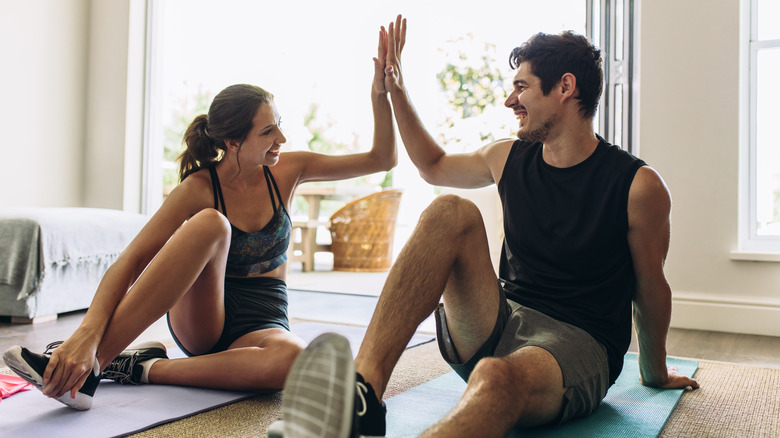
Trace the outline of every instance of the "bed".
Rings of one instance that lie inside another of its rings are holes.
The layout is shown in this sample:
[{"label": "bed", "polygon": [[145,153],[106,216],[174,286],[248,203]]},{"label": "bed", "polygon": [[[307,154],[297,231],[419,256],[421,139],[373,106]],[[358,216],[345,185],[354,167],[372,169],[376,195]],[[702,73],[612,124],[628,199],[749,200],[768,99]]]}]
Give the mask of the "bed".
[{"label": "bed", "polygon": [[10,318],[12,323],[32,323],[55,319],[58,314],[87,308],[104,273],[148,220],[146,216],[117,210],[90,208],[55,208],[14,207],[0,209],[0,317]]}]

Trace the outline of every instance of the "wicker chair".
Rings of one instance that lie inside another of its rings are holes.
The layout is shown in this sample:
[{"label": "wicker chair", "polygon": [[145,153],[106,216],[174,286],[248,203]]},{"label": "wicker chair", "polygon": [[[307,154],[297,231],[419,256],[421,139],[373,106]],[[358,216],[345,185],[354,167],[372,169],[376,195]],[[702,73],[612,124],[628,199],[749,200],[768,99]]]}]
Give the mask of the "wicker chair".
[{"label": "wicker chair", "polygon": [[392,264],[393,242],[398,209],[402,192],[398,190],[384,190],[350,202],[332,215],[330,219],[330,229],[332,242],[330,247],[333,254],[335,271],[372,272],[381,272],[389,270]]}]

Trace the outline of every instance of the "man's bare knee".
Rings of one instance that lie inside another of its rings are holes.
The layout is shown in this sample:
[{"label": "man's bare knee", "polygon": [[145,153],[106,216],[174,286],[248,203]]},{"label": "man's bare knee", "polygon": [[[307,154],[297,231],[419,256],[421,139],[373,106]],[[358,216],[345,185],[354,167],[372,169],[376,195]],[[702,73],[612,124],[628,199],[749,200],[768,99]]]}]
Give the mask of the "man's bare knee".
[{"label": "man's bare knee", "polygon": [[477,206],[471,201],[456,195],[446,194],[437,197],[423,212],[420,218],[419,226],[424,227],[433,227],[440,230],[447,230],[451,232],[459,233],[476,226],[484,227],[481,214]]},{"label": "man's bare knee", "polygon": [[497,357],[485,357],[477,363],[469,378],[468,385],[476,390],[481,391],[497,395],[516,396],[517,392],[513,387],[520,386],[518,381],[521,377],[506,359]]},{"label": "man's bare knee", "polygon": [[515,408],[508,413],[517,426],[526,427],[549,423],[555,419],[559,413],[563,402],[563,392],[562,381],[557,389],[549,389],[546,384],[538,381],[541,377],[544,381],[544,376],[537,376],[506,358],[488,357],[478,362],[469,379],[469,387],[495,398],[498,403],[507,403]]}]

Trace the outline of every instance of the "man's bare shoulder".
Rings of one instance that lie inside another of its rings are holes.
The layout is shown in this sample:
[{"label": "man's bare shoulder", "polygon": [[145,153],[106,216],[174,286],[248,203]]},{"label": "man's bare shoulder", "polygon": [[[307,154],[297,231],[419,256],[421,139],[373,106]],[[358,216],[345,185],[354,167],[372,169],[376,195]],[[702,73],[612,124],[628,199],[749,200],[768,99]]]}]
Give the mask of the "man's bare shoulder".
[{"label": "man's bare shoulder", "polygon": [[478,152],[491,170],[494,182],[500,181],[502,173],[513,144],[515,143],[516,139],[504,138],[490,143],[482,147]]},{"label": "man's bare shoulder", "polygon": [[633,230],[650,227],[652,229],[657,226],[668,222],[671,209],[671,195],[664,181],[656,170],[648,166],[642,166],[637,171],[629,191],[628,212],[629,228]]},{"label": "man's bare shoulder", "polygon": [[480,149],[486,153],[498,153],[504,151],[508,152],[517,139],[507,138],[502,138],[487,144]]},{"label": "man's bare shoulder", "polygon": [[631,185],[630,193],[630,197],[637,198],[666,198],[670,197],[669,190],[660,173],[650,166],[644,165],[638,169]]}]

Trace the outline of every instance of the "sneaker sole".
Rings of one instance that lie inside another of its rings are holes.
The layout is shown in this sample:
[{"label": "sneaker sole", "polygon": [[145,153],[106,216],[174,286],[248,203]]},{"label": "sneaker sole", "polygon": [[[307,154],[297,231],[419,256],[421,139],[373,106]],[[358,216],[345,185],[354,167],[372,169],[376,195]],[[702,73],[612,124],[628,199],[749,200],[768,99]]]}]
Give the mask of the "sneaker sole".
[{"label": "sneaker sole", "polygon": [[331,333],[326,333],[313,340],[294,362],[286,382],[283,397],[282,408],[284,438],[348,438],[352,430],[354,414],[355,380],[354,362],[348,340],[342,336]]},{"label": "sneaker sole", "polygon": [[17,375],[40,390],[43,390],[42,376],[27,363],[22,357],[22,347],[18,346],[14,346],[5,351],[3,358],[7,366],[13,370]]},{"label": "sneaker sole", "polygon": [[[3,358],[7,366],[12,369],[15,373],[41,391],[43,390],[43,377],[33,368],[32,368],[22,356],[23,348],[19,346],[13,346],[4,353]],[[69,392],[63,395],[56,400],[76,410],[87,410],[91,408],[92,402],[92,396],[84,393],[80,391],[76,393],[76,398],[71,398]],[[90,378],[82,388],[90,386]],[[94,387],[92,391],[94,394]]]}]

